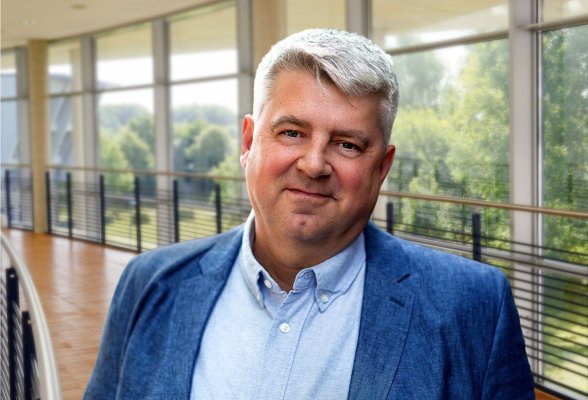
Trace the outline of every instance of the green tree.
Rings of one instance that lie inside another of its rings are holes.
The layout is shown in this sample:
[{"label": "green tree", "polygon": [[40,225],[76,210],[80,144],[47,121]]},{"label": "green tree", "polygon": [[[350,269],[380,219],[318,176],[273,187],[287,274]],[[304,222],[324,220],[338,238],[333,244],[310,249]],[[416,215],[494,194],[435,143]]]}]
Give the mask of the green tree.
[{"label": "green tree", "polygon": [[153,150],[139,135],[136,131],[129,129],[125,129],[122,133],[118,134],[113,142],[119,146],[123,154],[128,166],[132,169],[152,169],[154,166],[154,154]]},{"label": "green tree", "polygon": [[[128,169],[129,167],[128,163],[121,148],[116,141],[106,136],[100,136],[100,159],[102,168],[110,169]],[[133,185],[133,178],[131,174],[107,173],[105,175],[105,184],[108,188],[109,191],[124,192],[131,192]]]},{"label": "green tree", "polygon": [[196,170],[206,172],[218,166],[224,160],[227,155],[235,153],[236,149],[234,144],[227,129],[217,125],[208,125],[198,136],[192,146],[187,149],[186,153],[189,158],[195,162]]},{"label": "green tree", "polygon": [[116,132],[127,125],[132,119],[145,115],[149,116],[150,114],[146,108],[140,105],[134,104],[106,104],[100,106],[98,115],[100,124],[101,131]]}]

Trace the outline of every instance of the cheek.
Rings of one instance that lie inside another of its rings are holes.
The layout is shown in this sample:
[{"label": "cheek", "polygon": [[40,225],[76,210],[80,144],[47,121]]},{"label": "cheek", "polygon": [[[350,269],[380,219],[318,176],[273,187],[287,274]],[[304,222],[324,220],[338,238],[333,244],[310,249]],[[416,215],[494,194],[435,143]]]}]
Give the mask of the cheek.
[{"label": "cheek", "polygon": [[372,197],[374,190],[379,190],[379,174],[371,165],[366,167],[365,163],[352,163],[339,170],[338,177],[340,184],[345,191],[353,193],[355,198],[359,198]]},{"label": "cheek", "polygon": [[264,181],[264,184],[269,184],[287,171],[287,157],[281,152],[276,151],[273,149],[268,147],[260,151],[256,151],[252,153],[248,160],[248,168],[250,168],[250,175],[255,175],[258,181]]}]

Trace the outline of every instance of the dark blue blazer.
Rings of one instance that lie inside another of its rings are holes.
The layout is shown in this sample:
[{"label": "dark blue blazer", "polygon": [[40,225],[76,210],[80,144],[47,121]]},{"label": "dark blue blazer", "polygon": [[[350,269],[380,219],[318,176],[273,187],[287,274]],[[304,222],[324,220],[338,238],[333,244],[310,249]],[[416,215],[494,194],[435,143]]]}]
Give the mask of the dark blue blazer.
[{"label": "dark blue blazer", "polygon": [[[518,316],[507,279],[499,270],[464,258],[418,246],[386,234],[370,223],[365,230],[367,261],[360,329],[349,393],[350,399],[534,399],[533,384]],[[135,257],[124,270],[111,304],[97,361],[86,390],[84,399],[189,399],[195,362],[206,323],[226,281],[240,248],[243,229],[240,227],[227,233],[209,238],[168,246]]]}]

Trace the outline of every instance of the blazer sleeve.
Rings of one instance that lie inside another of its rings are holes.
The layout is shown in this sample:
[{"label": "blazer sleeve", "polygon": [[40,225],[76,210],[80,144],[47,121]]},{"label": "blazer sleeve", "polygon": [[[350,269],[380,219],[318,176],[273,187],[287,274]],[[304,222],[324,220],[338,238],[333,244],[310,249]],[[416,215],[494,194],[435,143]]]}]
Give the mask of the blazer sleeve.
[{"label": "blazer sleeve", "polygon": [[83,399],[90,400],[115,399],[116,395],[120,370],[130,332],[135,306],[147,283],[147,277],[138,269],[141,257],[134,257],[125,268],[118,283],[109,309],[95,366],[87,385]]},{"label": "blazer sleeve", "polygon": [[499,287],[502,293],[498,317],[496,322],[491,352],[485,374],[482,398],[490,400],[502,399],[506,400],[535,399],[533,377],[527,357],[519,317],[508,281],[503,274],[499,274]]}]

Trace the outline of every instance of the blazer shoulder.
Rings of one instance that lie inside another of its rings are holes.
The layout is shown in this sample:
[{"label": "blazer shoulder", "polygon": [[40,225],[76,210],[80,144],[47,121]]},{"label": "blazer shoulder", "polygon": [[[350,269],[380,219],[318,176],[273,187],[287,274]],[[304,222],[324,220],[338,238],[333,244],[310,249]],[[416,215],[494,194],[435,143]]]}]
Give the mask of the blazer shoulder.
[{"label": "blazer shoulder", "polygon": [[227,232],[209,237],[191,240],[164,246],[139,254],[132,259],[125,268],[118,286],[132,285],[136,291],[140,291],[151,284],[171,280],[175,281],[188,278],[201,272],[197,264],[199,260],[212,250],[221,254],[227,252],[239,242],[238,238],[242,232],[241,226]]},{"label": "blazer shoulder", "polygon": [[506,276],[499,268],[482,263],[457,255],[431,248],[402,239],[384,232],[372,225],[368,230],[368,241],[370,248],[372,264],[392,277],[398,277],[405,280],[407,285],[413,287],[417,292],[422,291],[432,294],[436,293],[458,297],[471,295],[477,297],[484,294],[486,298],[493,298],[502,297],[504,291],[509,285]]}]

